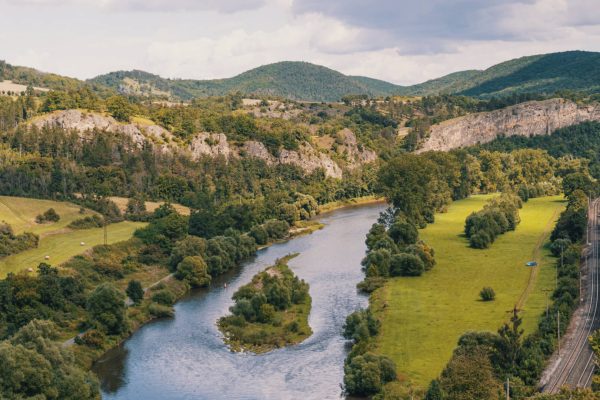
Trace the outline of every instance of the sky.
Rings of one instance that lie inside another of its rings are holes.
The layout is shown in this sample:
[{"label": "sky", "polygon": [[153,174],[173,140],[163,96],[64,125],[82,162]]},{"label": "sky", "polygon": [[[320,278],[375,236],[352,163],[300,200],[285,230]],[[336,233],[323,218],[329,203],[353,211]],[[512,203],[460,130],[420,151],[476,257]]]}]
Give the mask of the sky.
[{"label": "sky", "polygon": [[600,51],[600,0],[194,0],[0,0],[0,58],[12,64],[29,66],[45,71],[85,79],[116,70],[140,69],[171,78],[209,79],[230,77],[257,66],[284,60],[305,61],[323,65],[349,75],[363,75],[405,85],[417,83],[453,72],[468,69],[483,69],[502,61],[528,55],[570,50]]}]

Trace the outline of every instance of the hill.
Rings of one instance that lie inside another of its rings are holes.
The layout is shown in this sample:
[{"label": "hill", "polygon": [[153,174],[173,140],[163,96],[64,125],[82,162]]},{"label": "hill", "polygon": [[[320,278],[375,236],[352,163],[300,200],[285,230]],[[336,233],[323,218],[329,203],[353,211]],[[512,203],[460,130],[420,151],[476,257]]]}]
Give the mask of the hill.
[{"label": "hill", "polygon": [[318,101],[339,101],[343,96],[353,94],[366,94],[370,96],[383,96],[398,93],[401,87],[387,82],[366,77],[348,76],[329,68],[305,62],[295,62],[285,61],[258,67],[228,79],[208,80],[168,79],[139,70],[113,72],[93,78],[90,82],[107,86],[125,93],[144,95],[161,93],[174,99],[189,100],[195,97],[205,97],[237,92],[247,94],[276,96],[295,100]]},{"label": "hill", "polygon": [[517,93],[544,93],[551,94],[561,90],[570,90],[591,93],[600,92],[600,52],[572,51],[562,52],[530,56],[510,60],[493,66],[483,71],[472,70],[453,73],[437,79],[402,89],[402,93],[406,95],[426,95],[444,93],[456,94],[477,97],[485,97],[509,95]]}]

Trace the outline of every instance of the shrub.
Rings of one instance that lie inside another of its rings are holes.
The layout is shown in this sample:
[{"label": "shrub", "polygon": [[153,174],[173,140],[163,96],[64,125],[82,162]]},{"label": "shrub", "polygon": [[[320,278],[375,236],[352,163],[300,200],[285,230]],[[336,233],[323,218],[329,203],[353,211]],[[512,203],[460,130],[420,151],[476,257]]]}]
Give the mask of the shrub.
[{"label": "shrub", "polygon": [[418,257],[412,254],[404,253],[400,253],[392,256],[390,264],[390,276],[419,276],[423,273],[425,269],[423,261]]},{"label": "shrub", "polygon": [[380,356],[370,353],[366,353],[352,357],[346,364],[344,368],[345,375],[344,380],[345,389],[348,394],[362,396],[368,396],[379,392],[385,384],[396,379],[395,365],[392,360],[384,356]]},{"label": "shrub", "polygon": [[78,342],[89,347],[96,348],[102,348],[104,344],[106,338],[104,334],[100,331],[96,329],[91,329],[76,338],[79,338]]},{"label": "shrub", "polygon": [[495,294],[494,290],[490,287],[484,287],[480,292],[480,296],[483,301],[493,301],[495,298]]},{"label": "shrub", "polygon": [[268,241],[269,236],[267,231],[264,227],[260,225],[255,225],[251,230],[249,234],[252,236],[258,245],[265,245]]},{"label": "shrub", "polygon": [[290,225],[286,221],[276,220],[269,220],[263,224],[263,226],[268,235],[269,239],[282,239],[286,237],[288,233]]},{"label": "shrub", "polygon": [[180,280],[184,280],[193,287],[199,287],[208,286],[211,281],[211,277],[208,272],[207,265],[202,257],[198,256],[187,256],[178,264],[175,277]]},{"label": "shrub", "polygon": [[170,306],[174,304],[176,300],[176,297],[174,293],[168,289],[165,289],[158,291],[152,295],[152,301],[153,301],[160,304]]},{"label": "shrub", "polygon": [[36,222],[39,224],[47,222],[57,222],[60,220],[60,216],[58,214],[53,208],[50,208],[42,214],[36,216]]},{"label": "shrub", "polygon": [[151,303],[148,308],[148,312],[153,316],[157,318],[162,318],[171,317],[174,315],[174,311],[171,307],[160,304],[155,303]]},{"label": "shrub", "polygon": [[367,293],[371,293],[383,286],[387,280],[383,277],[367,277],[361,282],[357,284],[357,288],[361,291]]},{"label": "shrub", "polygon": [[140,303],[144,296],[144,291],[140,282],[136,280],[130,280],[127,287],[126,292],[126,293],[131,300],[136,304]]},{"label": "shrub", "polygon": [[102,227],[104,224],[104,220],[100,215],[93,215],[84,217],[73,221],[69,223],[68,228],[75,229],[75,230],[82,229],[88,229]]}]

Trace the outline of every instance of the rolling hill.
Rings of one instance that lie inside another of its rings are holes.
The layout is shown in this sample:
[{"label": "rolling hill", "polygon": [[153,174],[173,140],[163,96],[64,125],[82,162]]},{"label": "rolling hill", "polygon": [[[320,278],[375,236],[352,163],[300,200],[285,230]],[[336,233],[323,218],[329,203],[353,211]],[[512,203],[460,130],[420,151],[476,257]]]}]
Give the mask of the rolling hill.
[{"label": "rolling hill", "polygon": [[184,79],[169,79],[139,70],[111,72],[86,81],[38,71],[32,68],[13,66],[0,60],[0,80],[11,80],[18,83],[59,90],[77,89],[87,87],[105,97],[116,91],[126,94],[187,101],[197,97],[217,96],[235,92],[240,92],[246,95],[263,95],[309,101],[339,101],[343,96],[353,94],[364,94],[374,97],[393,95],[420,96],[439,94],[453,94],[484,98],[522,93],[539,93],[552,94],[561,90],[581,91],[587,93],[600,93],[600,52],[569,51],[564,52],[529,56],[506,61],[484,70],[469,70],[456,72],[412,86],[400,86],[381,80],[360,76],[349,76],[326,67],[305,62],[285,61],[261,66],[227,79],[204,80]]},{"label": "rolling hill", "polygon": [[474,70],[458,72],[433,80],[424,83],[403,88],[402,93],[408,95],[424,95],[442,93],[447,93],[478,97],[485,97],[509,95],[515,93],[544,93],[551,94],[560,90],[571,90],[592,93],[600,92],[600,52],[573,51],[522,57],[497,64],[483,71]]},{"label": "rolling hill", "polygon": [[171,97],[186,100],[193,98],[227,94],[233,92],[240,92],[248,94],[275,96],[298,100],[321,101],[339,101],[343,96],[351,94],[366,94],[372,96],[383,96],[398,93],[401,87],[387,82],[366,77],[348,76],[329,68],[305,62],[295,62],[285,61],[258,67],[228,79],[206,80],[167,79],[142,71],[118,71],[92,78],[91,82],[111,87],[126,93],[142,95],[159,92],[168,93]]}]

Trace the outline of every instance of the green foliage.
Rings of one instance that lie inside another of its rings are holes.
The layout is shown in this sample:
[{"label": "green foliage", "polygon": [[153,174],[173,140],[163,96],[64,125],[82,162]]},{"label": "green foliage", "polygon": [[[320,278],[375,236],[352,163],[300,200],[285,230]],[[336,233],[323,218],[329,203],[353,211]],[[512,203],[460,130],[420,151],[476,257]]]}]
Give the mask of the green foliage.
[{"label": "green foliage", "polygon": [[219,326],[235,349],[239,347],[258,351],[262,351],[298,342],[308,336],[311,332],[308,322],[311,300],[308,290],[308,284],[294,275],[284,262],[288,259],[277,260],[276,265],[254,276],[252,282],[239,288],[232,297],[235,303],[230,309],[232,315],[224,317],[219,320]]},{"label": "green foliage", "polygon": [[84,229],[89,229],[103,227],[104,225],[104,219],[100,216],[95,214],[93,215],[87,216],[73,221],[66,227],[77,230]]},{"label": "green foliage", "polygon": [[87,300],[86,307],[90,317],[90,323],[104,329],[110,334],[119,334],[125,331],[128,325],[125,312],[124,295],[110,283],[105,283],[98,286],[89,296]]},{"label": "green foliage", "polygon": [[47,222],[58,222],[60,219],[60,217],[53,208],[50,208],[42,214],[36,216],[36,222],[39,224]]},{"label": "green foliage", "polygon": [[513,194],[503,193],[501,196],[491,199],[484,207],[481,211],[475,212],[468,216],[465,222],[465,233],[470,243],[471,247],[481,249],[489,247],[498,235],[502,234],[510,230],[514,230],[520,221],[518,210],[522,205],[520,197]]},{"label": "green foliage", "polygon": [[72,352],[60,345],[54,323],[46,321],[33,320],[19,330],[11,339],[0,342],[0,397],[10,399],[22,399],[26,398],[78,400],[95,399],[99,398],[99,386],[97,380],[92,373],[83,371],[75,364]]},{"label": "green foliage", "polygon": [[347,316],[343,329],[343,337],[349,340],[352,340],[356,343],[364,340],[368,340],[369,338],[378,334],[380,326],[380,322],[376,319],[369,309],[364,310],[358,310]]},{"label": "green foliage", "polygon": [[19,235],[15,235],[12,227],[8,224],[0,222],[0,258],[13,254],[19,253],[28,249],[37,247],[39,242],[39,236],[35,234],[28,232]]},{"label": "green foliage", "polygon": [[344,369],[344,387],[346,392],[351,395],[366,396],[378,393],[386,383],[390,382],[396,379],[395,364],[388,358],[384,356],[379,356],[372,353],[366,353],[361,355],[357,355],[346,361]]},{"label": "green foliage", "polygon": [[402,94],[422,95],[438,93],[455,93],[471,96],[486,97],[533,93],[550,94],[558,91],[571,90],[591,93],[598,92],[600,88],[597,83],[600,75],[597,66],[600,55],[594,52],[574,51],[561,52],[524,57],[507,61],[493,66],[483,71],[462,71],[420,84],[403,88]]},{"label": "green foliage", "polygon": [[419,276],[423,273],[425,269],[423,261],[419,257],[412,254],[400,253],[392,256],[390,263],[390,276]]},{"label": "green foliage", "polygon": [[204,260],[201,256],[197,255],[195,256],[186,256],[177,266],[175,276],[177,279],[184,280],[193,287],[199,287],[208,286],[211,281],[211,277],[208,273],[206,264]]},{"label": "green foliage", "polygon": [[166,306],[171,306],[175,303],[176,299],[175,295],[171,290],[167,289],[163,289],[156,291],[152,296],[152,301],[161,305]]},{"label": "green foliage", "polygon": [[198,256],[202,257],[206,256],[207,241],[205,239],[194,236],[186,236],[185,238],[175,243],[168,262],[171,269],[174,270],[184,258]]},{"label": "green foliage", "polygon": [[130,103],[125,97],[121,96],[114,96],[106,99],[106,106],[107,110],[110,114],[114,118],[119,121],[128,122],[133,113],[133,109]]},{"label": "green foliage", "polygon": [[197,97],[220,96],[230,93],[240,92],[249,95],[261,95],[276,96],[292,99],[316,101],[339,101],[344,95],[365,93],[371,96],[392,94],[400,88],[390,83],[368,78],[346,76],[336,71],[320,66],[304,62],[280,62],[252,69],[234,77],[226,79],[201,81],[195,80],[169,80],[141,71],[119,71],[96,77],[91,82],[108,86],[117,90],[125,78],[135,79],[143,85],[156,88],[169,93],[178,99],[189,100]]},{"label": "green foliage", "polygon": [[135,280],[130,280],[128,283],[126,291],[127,296],[136,304],[139,304],[142,300],[144,296],[144,291],[142,285],[139,281]]},{"label": "green foliage", "polygon": [[493,288],[489,287],[484,287],[480,292],[480,297],[482,301],[492,301],[495,299],[495,295],[496,296],[494,291]]}]

